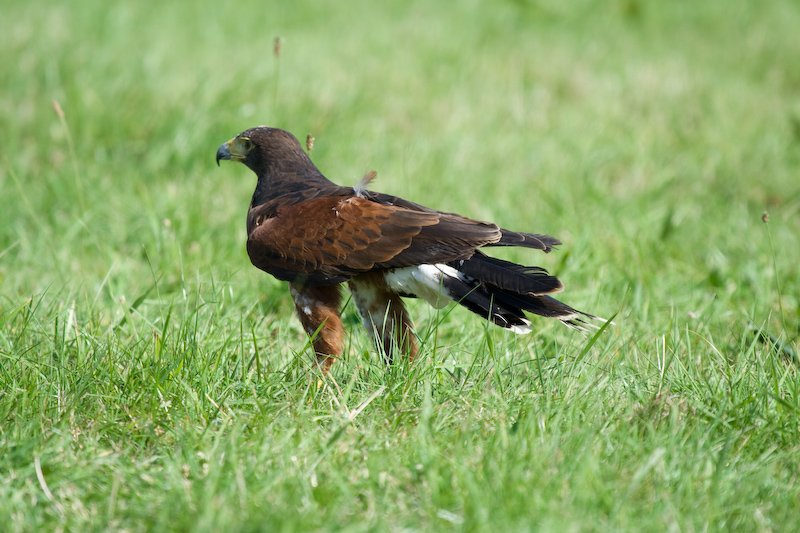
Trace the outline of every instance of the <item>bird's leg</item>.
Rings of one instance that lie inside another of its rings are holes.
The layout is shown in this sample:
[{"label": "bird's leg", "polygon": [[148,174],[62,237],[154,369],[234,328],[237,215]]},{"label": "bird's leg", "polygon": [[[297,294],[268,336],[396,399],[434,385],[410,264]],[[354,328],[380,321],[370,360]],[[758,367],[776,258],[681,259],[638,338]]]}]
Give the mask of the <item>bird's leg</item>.
[{"label": "bird's leg", "polygon": [[339,285],[319,287],[311,287],[290,283],[290,292],[293,298],[298,316],[306,333],[312,338],[312,342],[317,358],[317,363],[323,372],[327,372],[343,351],[343,339],[344,331],[340,315],[341,294]]},{"label": "bird's leg", "polygon": [[417,348],[413,333],[413,325],[400,297],[386,286],[382,272],[362,274],[352,279],[348,283],[355,304],[365,327],[375,342],[378,349],[382,349],[388,364],[393,363],[395,350],[399,349],[402,354],[406,354],[410,361],[414,359],[417,353]]}]

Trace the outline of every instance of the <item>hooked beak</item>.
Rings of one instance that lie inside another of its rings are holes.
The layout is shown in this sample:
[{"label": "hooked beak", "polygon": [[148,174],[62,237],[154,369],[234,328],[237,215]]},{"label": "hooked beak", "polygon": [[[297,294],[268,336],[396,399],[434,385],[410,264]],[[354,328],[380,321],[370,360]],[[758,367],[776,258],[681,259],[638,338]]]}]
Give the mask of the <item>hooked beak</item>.
[{"label": "hooked beak", "polygon": [[220,160],[229,160],[243,162],[247,159],[247,153],[252,148],[252,144],[249,138],[240,136],[231,139],[225,143],[222,144],[217,151],[216,157],[216,161],[218,165]]},{"label": "hooked beak", "polygon": [[231,153],[228,147],[231,141],[222,144],[217,151],[216,156],[216,162],[219,167],[220,160],[227,160],[231,159]]}]

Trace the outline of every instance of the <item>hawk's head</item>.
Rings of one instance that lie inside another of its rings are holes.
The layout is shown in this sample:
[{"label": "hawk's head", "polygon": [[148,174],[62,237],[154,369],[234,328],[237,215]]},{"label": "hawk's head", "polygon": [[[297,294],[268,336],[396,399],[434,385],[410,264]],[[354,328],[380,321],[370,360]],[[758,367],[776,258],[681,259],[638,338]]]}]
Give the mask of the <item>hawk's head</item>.
[{"label": "hawk's head", "polygon": [[242,162],[260,176],[284,162],[301,161],[310,163],[309,159],[296,138],[289,132],[279,129],[263,126],[259,126],[245,131],[221,145],[216,154],[216,161],[219,166],[219,160],[229,160]]}]

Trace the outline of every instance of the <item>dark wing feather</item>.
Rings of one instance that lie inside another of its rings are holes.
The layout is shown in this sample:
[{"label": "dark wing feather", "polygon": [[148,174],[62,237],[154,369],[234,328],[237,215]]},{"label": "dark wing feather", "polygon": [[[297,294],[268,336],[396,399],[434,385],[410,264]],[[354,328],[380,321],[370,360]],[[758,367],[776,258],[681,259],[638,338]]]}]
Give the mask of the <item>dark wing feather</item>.
[{"label": "dark wing feather", "polygon": [[396,206],[379,204],[363,198],[338,196],[317,198],[290,205],[281,205],[276,208],[267,203],[254,208],[248,216],[248,253],[253,264],[280,279],[317,285],[339,283],[353,275],[375,269],[386,269],[426,263],[447,262],[471,257],[478,247],[497,241],[501,235],[497,226],[435,211],[418,211]]},{"label": "dark wing feather", "polygon": [[501,239],[489,246],[508,246],[532,248],[542,250],[548,254],[554,246],[562,245],[561,241],[548,235],[526,233],[522,232],[517,232],[505,229],[501,229],[502,235]]},{"label": "dark wing feather", "polygon": [[[486,244],[486,246],[505,246],[522,247],[536,249],[549,253],[554,247],[562,244],[561,241],[548,235],[518,232],[500,228],[501,235],[501,239]],[[444,217],[448,216],[463,220],[464,217],[456,214],[436,211],[432,209],[399,197],[371,191],[364,191],[365,196],[373,201],[386,205],[392,205],[418,211],[438,213]]]}]

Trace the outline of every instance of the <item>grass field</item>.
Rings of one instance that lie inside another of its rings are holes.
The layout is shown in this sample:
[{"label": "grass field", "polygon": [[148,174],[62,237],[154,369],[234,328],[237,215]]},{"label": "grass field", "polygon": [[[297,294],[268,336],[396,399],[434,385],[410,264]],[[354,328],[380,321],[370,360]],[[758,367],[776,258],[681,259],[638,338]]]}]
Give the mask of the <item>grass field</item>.
[{"label": "grass field", "polygon": [[[792,531],[800,528],[800,382],[797,359],[800,297],[800,7],[796,1],[657,1],[339,2],[63,2],[32,0],[2,6],[0,42],[0,530],[7,531]],[[251,267],[244,249],[244,218],[255,179],[243,165],[213,165],[219,143],[258,123],[315,136],[312,159],[331,180],[352,185],[369,168],[379,171],[375,189],[519,230],[550,233],[565,243],[556,253],[506,249],[502,257],[546,267],[565,282],[564,302],[617,323],[598,337],[584,337],[546,319],[534,319],[535,333],[523,337],[488,325],[461,308],[437,312],[413,301],[422,356],[414,363],[385,368],[347,305],[347,357],[324,379],[310,366],[312,356],[284,285]]]}]

